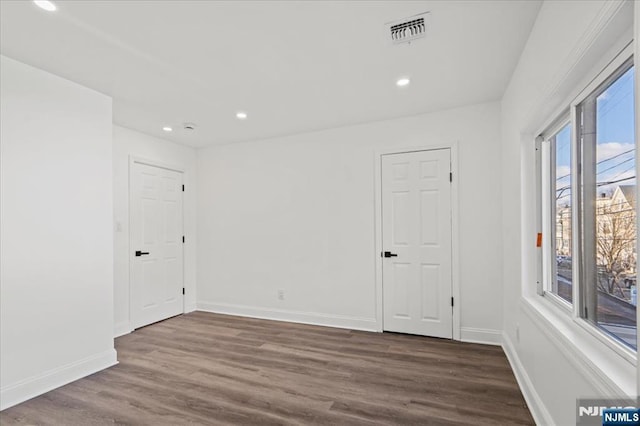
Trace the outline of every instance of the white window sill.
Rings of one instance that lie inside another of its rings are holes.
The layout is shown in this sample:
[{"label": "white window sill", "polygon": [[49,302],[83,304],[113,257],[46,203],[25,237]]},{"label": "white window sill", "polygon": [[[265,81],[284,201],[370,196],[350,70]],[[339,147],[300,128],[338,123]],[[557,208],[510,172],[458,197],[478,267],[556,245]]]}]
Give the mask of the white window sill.
[{"label": "white window sill", "polygon": [[572,362],[585,377],[601,393],[600,397],[636,397],[636,367],[637,359],[634,353],[615,346],[595,330],[591,330],[589,324],[579,324],[585,320],[575,320],[569,313],[542,297],[537,295],[532,297],[523,297],[522,302],[523,310],[541,330]]}]

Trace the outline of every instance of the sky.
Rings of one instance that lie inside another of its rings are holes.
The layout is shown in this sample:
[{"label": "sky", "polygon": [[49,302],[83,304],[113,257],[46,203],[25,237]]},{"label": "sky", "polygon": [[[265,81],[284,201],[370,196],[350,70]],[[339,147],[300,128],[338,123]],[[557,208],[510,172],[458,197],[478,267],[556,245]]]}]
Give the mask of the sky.
[{"label": "sky", "polygon": [[[605,192],[612,192],[617,185],[635,184],[635,148],[634,137],[635,133],[634,120],[634,68],[631,68],[621,76],[601,94],[597,98],[597,168],[597,181],[602,184],[598,189],[598,193]],[[570,203],[569,175],[571,160],[570,156],[571,134],[571,128],[569,124],[556,135],[556,178],[557,200],[559,207]],[[605,183],[622,179],[628,179],[607,185]]]}]

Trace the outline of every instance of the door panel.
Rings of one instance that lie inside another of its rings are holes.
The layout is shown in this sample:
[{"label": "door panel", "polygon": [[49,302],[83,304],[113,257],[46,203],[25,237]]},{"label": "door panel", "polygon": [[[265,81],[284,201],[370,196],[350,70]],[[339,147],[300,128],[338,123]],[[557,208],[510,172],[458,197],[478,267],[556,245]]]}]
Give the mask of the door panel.
[{"label": "door panel", "polygon": [[393,316],[396,318],[410,318],[410,294],[409,289],[410,285],[409,281],[410,265],[396,262],[393,265],[393,303]]},{"label": "door panel", "polygon": [[395,246],[403,245],[405,246],[409,244],[410,213],[410,193],[408,192],[395,192],[392,194],[393,198],[392,216],[393,222],[393,241]]},{"label": "door panel", "polygon": [[393,252],[397,257],[383,257],[383,296],[384,330],[448,338],[452,338],[452,306],[451,242],[452,232],[451,216],[450,149],[382,155],[382,200],[383,250]]},{"label": "door panel", "polygon": [[421,317],[422,320],[439,320],[440,316],[439,301],[440,286],[442,285],[440,278],[440,265],[421,264],[421,271]]},{"label": "door panel", "polygon": [[[183,233],[182,202],[182,173],[135,162],[132,170],[131,223],[131,252],[132,320],[134,329],[173,316],[183,312],[183,248],[182,237]],[[148,253],[140,256],[135,255],[136,251]]]},{"label": "door panel", "polygon": [[420,192],[420,217],[419,215],[420,224],[421,246],[437,246],[440,239],[439,236],[439,201],[440,195],[438,190],[424,190]]}]

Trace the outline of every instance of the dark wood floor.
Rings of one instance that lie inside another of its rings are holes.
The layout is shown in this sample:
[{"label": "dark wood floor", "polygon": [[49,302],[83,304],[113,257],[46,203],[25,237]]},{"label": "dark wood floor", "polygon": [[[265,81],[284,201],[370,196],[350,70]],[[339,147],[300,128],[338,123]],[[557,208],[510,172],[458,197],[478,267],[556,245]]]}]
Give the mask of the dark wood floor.
[{"label": "dark wood floor", "polygon": [[158,323],[117,339],[118,365],[1,412],[0,424],[95,425],[100,424],[171,425],[198,424],[239,424],[256,425],[279,424],[415,424],[534,424],[501,348],[407,335],[371,333],[195,312]]}]

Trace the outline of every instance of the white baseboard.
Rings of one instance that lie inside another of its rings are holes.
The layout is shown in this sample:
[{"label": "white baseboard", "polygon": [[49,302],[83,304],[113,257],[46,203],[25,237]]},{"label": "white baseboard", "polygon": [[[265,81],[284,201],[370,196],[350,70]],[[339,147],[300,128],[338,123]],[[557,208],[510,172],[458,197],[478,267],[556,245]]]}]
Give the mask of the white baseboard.
[{"label": "white baseboard", "polygon": [[537,392],[521,362],[517,353],[507,333],[503,333],[502,338],[502,347],[510,364],[524,398],[536,424],[539,425],[552,426],[555,424],[548,410]]},{"label": "white baseboard", "polygon": [[263,319],[284,321],[314,325],[377,332],[379,328],[378,322],[374,319],[324,314],[309,312],[304,312],[246,306],[220,303],[202,302],[197,302],[197,309],[201,311]]},{"label": "white baseboard", "polygon": [[498,330],[477,328],[467,327],[461,327],[461,336],[460,340],[464,342],[485,344],[498,346],[502,345],[502,332]]},{"label": "white baseboard", "polygon": [[192,303],[185,304],[184,313],[188,313],[193,312],[197,310],[197,304],[194,302]]},{"label": "white baseboard", "polygon": [[130,333],[134,330],[133,329],[130,323],[128,321],[126,322],[119,323],[114,326],[114,338],[116,338]]},{"label": "white baseboard", "polygon": [[75,362],[45,372],[0,389],[0,411],[23,402],[47,392],[94,373],[117,364],[117,354],[115,349],[110,349]]}]

